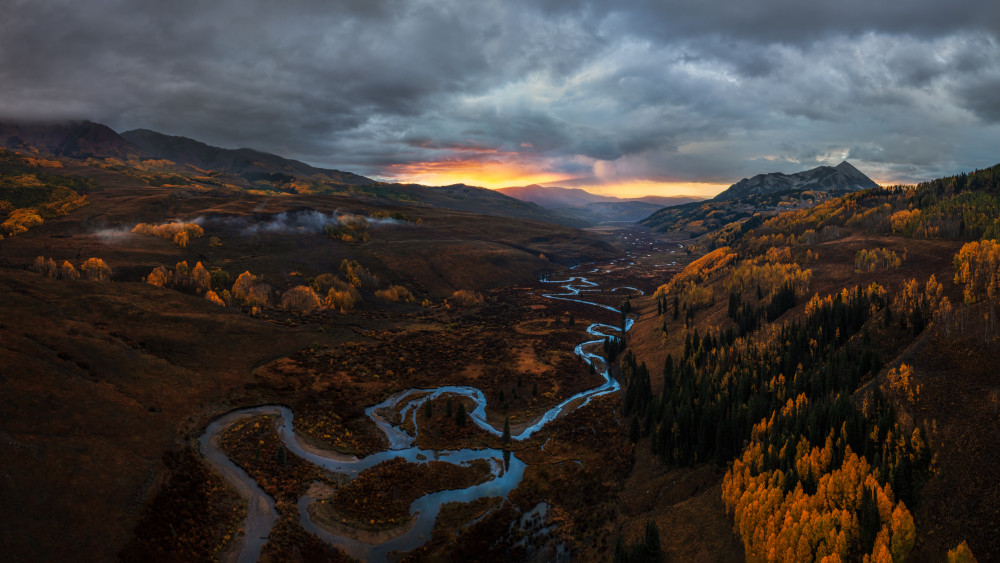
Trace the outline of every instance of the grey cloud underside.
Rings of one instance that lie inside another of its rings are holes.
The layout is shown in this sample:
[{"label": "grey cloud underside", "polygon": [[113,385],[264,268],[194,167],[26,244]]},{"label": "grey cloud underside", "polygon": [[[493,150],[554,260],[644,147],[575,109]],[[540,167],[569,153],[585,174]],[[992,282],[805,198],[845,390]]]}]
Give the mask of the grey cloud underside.
[{"label": "grey cloud underside", "polygon": [[6,117],[94,119],[121,130],[143,127],[230,147],[248,146],[317,164],[376,176],[391,164],[476,156],[475,148],[518,154],[552,171],[607,180],[630,178],[728,183],[766,171],[789,172],[849,158],[872,177],[914,181],[1000,161],[989,147],[1000,146],[1000,4],[968,0],[943,4],[937,0],[809,2],[778,0],[747,2],[678,0],[629,2],[509,1],[304,1],[57,2],[16,1],[0,24],[0,112]]}]

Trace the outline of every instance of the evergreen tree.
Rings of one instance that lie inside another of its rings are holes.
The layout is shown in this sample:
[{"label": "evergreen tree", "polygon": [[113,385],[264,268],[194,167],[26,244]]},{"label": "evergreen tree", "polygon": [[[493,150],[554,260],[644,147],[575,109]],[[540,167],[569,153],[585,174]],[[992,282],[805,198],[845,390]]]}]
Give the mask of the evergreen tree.
[{"label": "evergreen tree", "polygon": [[426,400],[424,404],[424,410],[425,418],[430,419],[432,416],[432,404],[430,400]]},{"label": "evergreen tree", "polygon": [[287,453],[283,445],[278,447],[276,459],[279,465],[284,465],[287,461]]},{"label": "evergreen tree", "polygon": [[446,405],[446,417],[450,418],[453,414],[452,403],[452,399],[450,396],[447,398]]},{"label": "evergreen tree", "polygon": [[629,563],[628,551],[622,537],[618,535],[615,545],[613,559],[613,563]]},{"label": "evergreen tree", "polygon": [[505,419],[502,438],[502,442],[505,444],[509,444],[511,441],[510,424],[509,415]]},{"label": "evergreen tree", "polygon": [[456,424],[459,426],[464,426],[466,419],[466,411],[463,402],[459,402],[456,415]]}]

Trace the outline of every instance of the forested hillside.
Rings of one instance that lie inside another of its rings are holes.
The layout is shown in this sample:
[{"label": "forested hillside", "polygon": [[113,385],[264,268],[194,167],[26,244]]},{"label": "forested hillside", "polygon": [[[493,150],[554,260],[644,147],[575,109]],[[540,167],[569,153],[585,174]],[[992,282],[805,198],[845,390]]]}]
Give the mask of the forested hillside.
[{"label": "forested hillside", "polygon": [[757,214],[699,238],[696,248],[706,253],[658,290],[646,304],[636,332],[620,362],[625,390],[624,411],[631,417],[632,437],[668,465],[718,464],[729,467],[722,484],[722,499],[751,560],[838,560],[902,561],[909,556],[938,560],[964,540],[982,561],[1000,557],[1000,545],[992,532],[997,525],[996,452],[984,436],[998,432],[998,380],[995,372],[997,307],[1000,303],[1000,243],[1000,166],[913,186],[865,190],[769,218]]}]

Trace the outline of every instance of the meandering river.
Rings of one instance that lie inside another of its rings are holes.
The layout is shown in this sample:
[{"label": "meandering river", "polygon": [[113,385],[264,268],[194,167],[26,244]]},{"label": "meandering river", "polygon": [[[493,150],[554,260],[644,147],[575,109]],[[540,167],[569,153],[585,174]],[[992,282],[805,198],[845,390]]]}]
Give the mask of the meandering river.
[{"label": "meandering river", "polygon": [[[441,505],[451,502],[470,502],[481,498],[506,497],[521,481],[526,464],[512,454],[505,463],[503,451],[494,449],[426,450],[413,446],[419,429],[417,413],[424,402],[446,395],[467,397],[476,404],[469,414],[471,422],[490,433],[500,437],[502,432],[487,422],[485,410],[487,402],[480,389],[463,386],[445,386],[432,389],[410,389],[393,395],[366,409],[366,413],[387,438],[390,444],[388,449],[360,459],[301,446],[294,430],[294,415],[286,406],[266,405],[233,411],[211,422],[200,437],[200,450],[205,459],[249,501],[243,541],[237,559],[241,562],[256,562],[278,517],[274,501],[248,474],[225,455],[219,447],[221,433],[240,419],[261,415],[275,415],[277,432],[287,449],[302,458],[327,470],[354,478],[363,471],[384,461],[399,458],[412,462],[436,460],[465,466],[478,459],[490,462],[491,476],[487,481],[467,488],[434,492],[416,499],[409,509],[415,520],[404,533],[381,543],[371,544],[335,534],[313,522],[307,509],[313,498],[305,495],[297,501],[303,527],[325,541],[338,546],[354,558],[370,561],[383,561],[391,551],[405,552],[419,547],[428,541]],[[547,411],[511,439],[519,441],[525,440],[557,418],[589,403],[593,398],[618,391],[621,386],[611,376],[603,357],[596,353],[607,336],[617,337],[622,328],[595,322],[586,331],[596,338],[576,345],[575,352],[604,379],[602,384],[569,397]],[[582,293],[599,291],[599,285],[579,275],[565,280],[547,282],[560,285],[564,292],[542,294],[547,298],[586,304],[617,312],[616,308],[584,299]],[[412,418],[414,434],[410,434],[399,424],[392,424],[380,412],[398,412],[404,421],[408,415]],[[624,331],[631,329],[634,320],[626,318]],[[638,289],[628,287],[611,290],[625,289],[641,293]]]}]

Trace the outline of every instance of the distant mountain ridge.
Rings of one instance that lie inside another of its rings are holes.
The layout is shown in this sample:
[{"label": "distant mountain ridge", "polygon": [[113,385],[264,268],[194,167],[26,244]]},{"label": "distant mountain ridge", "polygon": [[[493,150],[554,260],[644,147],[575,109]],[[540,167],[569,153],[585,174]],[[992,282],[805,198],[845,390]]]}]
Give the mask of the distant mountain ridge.
[{"label": "distant mountain ridge", "polygon": [[205,143],[181,136],[172,136],[145,129],[136,129],[121,133],[121,137],[143,150],[148,155],[204,169],[219,170],[240,175],[255,174],[288,174],[312,177],[324,177],[335,183],[347,185],[362,185],[375,184],[375,180],[353,173],[330,169],[317,168],[302,162],[247,148],[227,149],[212,146]]},{"label": "distant mountain ridge", "polygon": [[16,121],[0,122],[0,145],[9,149],[60,157],[79,158],[95,157],[100,158],[112,157],[123,159],[133,156],[141,156],[143,151],[110,128],[101,124],[87,121],[20,122]]},{"label": "distant mountain ridge", "polygon": [[534,203],[550,208],[577,207],[599,202],[643,202],[658,205],[662,207],[698,201],[702,199],[688,196],[645,196],[637,198],[625,198],[595,194],[579,188],[545,187],[535,184],[526,186],[498,188],[496,191],[517,199]]},{"label": "distant mountain ridge", "polygon": [[821,202],[850,192],[879,187],[876,183],[848,162],[844,161],[836,166],[822,166],[793,174],[775,173],[761,174],[748,178],[744,178],[710,200],[661,209],[641,220],[642,224],[657,231],[683,233],[695,237],[721,228],[728,224],[760,214],[765,217],[784,211],[811,207]]},{"label": "distant mountain ridge", "polygon": [[[460,184],[438,187],[380,182],[354,173],[315,167],[303,162],[248,148],[225,149],[184,137],[167,135],[146,129],[136,129],[119,134],[105,125],[88,121],[64,121],[38,122],[0,121],[0,146],[24,154],[70,159],[86,166],[90,157],[102,161],[109,158],[120,160],[112,167],[130,181],[157,187],[167,185],[180,189],[197,186],[220,191],[240,191],[292,195],[344,195],[366,201],[391,201],[403,205],[422,206],[580,227],[592,224],[592,220],[572,214],[561,213],[484,188]],[[152,160],[167,160],[174,164],[157,163]]]},{"label": "distant mountain ridge", "polygon": [[610,221],[621,222],[632,222],[640,220],[665,207],[700,201],[700,198],[684,196],[646,196],[639,198],[624,198],[595,194],[579,188],[547,187],[536,185],[500,188],[496,191],[525,202],[533,203],[554,211],[574,215],[595,223]]},{"label": "distant mountain ridge", "polygon": [[822,166],[793,174],[773,173],[760,174],[749,178],[744,178],[713,198],[717,201],[745,199],[749,196],[794,190],[807,190],[820,191],[843,190],[854,191],[879,187],[876,183],[845,160],[836,166]]}]

